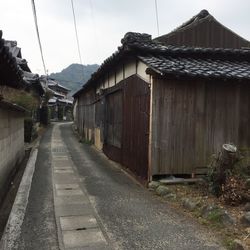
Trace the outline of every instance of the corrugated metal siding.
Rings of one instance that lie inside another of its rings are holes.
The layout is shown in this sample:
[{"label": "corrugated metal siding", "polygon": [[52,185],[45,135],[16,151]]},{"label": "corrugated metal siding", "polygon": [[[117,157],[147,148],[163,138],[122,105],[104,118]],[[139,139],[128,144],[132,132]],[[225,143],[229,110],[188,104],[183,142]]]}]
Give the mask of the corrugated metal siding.
[{"label": "corrugated metal siding", "polygon": [[250,147],[250,131],[249,127],[250,117],[250,99],[249,95],[250,87],[243,83],[239,85],[240,84],[225,82],[179,81],[175,80],[155,80],[153,84],[153,102],[152,133],[152,174],[190,174],[194,172],[196,167],[206,166],[212,154],[218,151],[223,143],[233,142],[240,147]]},{"label": "corrugated metal siding", "polygon": [[250,42],[249,42],[236,34],[219,23],[213,18],[209,18],[183,29],[176,31],[161,37],[155,39],[159,41],[169,45],[174,45],[198,47],[224,48],[235,48],[250,47]]}]

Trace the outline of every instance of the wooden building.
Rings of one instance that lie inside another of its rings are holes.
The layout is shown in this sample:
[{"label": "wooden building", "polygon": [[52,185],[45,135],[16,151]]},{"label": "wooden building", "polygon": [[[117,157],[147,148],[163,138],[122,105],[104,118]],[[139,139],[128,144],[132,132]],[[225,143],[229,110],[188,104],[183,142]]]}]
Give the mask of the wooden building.
[{"label": "wooden building", "polygon": [[23,159],[24,153],[24,124],[25,110],[17,105],[9,102],[5,98],[5,93],[6,88],[15,90],[24,88],[26,83],[23,79],[23,74],[11,52],[10,52],[8,47],[4,45],[4,41],[2,38],[2,31],[0,31],[0,202],[3,197],[11,180],[11,176],[15,170],[18,163]]},{"label": "wooden building", "polygon": [[202,10],[199,14],[193,17],[189,20],[173,31],[165,35],[155,38],[155,42],[156,41],[169,45],[182,46],[203,47],[210,48],[243,48],[250,47],[250,42],[245,39],[241,37],[231,30],[219,22],[206,10]]},{"label": "wooden building", "polygon": [[[75,122],[79,132],[83,139],[92,142],[110,158],[122,164],[142,180],[147,181],[156,175],[189,175],[195,172],[197,167],[206,166],[209,157],[219,149],[223,143],[234,142],[240,147],[250,148],[250,130],[248,129],[250,104],[250,50],[235,48],[205,48],[206,44],[202,47],[196,47],[169,45],[158,41],[158,39],[152,40],[150,35],[129,32],[122,39],[122,46],[109,58],[105,61],[87,83],[74,95],[76,108]],[[201,32],[206,33],[205,27]]]},{"label": "wooden building", "polygon": [[71,90],[67,88],[58,83],[56,80],[43,76],[42,78],[41,76],[41,81],[46,85],[47,83],[48,87],[48,91],[49,91],[51,95],[51,98],[49,99],[48,104],[50,111],[50,115],[52,120],[72,120],[72,113],[73,101],[69,99],[68,95],[70,91]]}]

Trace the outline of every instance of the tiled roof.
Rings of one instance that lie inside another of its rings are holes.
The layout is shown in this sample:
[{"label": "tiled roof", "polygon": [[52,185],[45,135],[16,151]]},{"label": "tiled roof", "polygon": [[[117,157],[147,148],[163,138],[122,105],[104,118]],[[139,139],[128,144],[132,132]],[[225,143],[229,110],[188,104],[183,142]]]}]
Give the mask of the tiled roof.
[{"label": "tiled roof", "polygon": [[98,69],[91,77],[89,81],[84,85],[82,89],[77,92],[72,96],[76,97],[84,89],[93,84],[111,68],[115,67],[120,61],[132,56],[140,59],[151,69],[146,72],[150,73],[154,72],[163,76],[167,76],[169,75],[178,77],[183,76],[189,77],[216,78],[220,78],[225,80],[230,79],[240,80],[245,79],[250,80],[250,50],[246,49],[234,49],[212,48],[207,48],[187,47],[183,46],[179,47],[165,45],[151,39],[151,35],[129,32],[124,37],[121,41],[122,44],[114,54],[104,61],[102,65]]},{"label": "tiled roof", "polygon": [[48,86],[51,87],[57,87],[65,91],[69,91],[68,92],[71,90],[67,88],[57,82],[57,80],[51,78],[47,78],[47,76],[44,76],[44,75],[40,77],[40,80],[44,82],[44,83],[47,82]]},{"label": "tiled roof", "polygon": [[21,48],[17,47],[17,41],[15,41],[5,40],[5,46],[9,47],[9,50],[11,54],[15,57],[21,58]]},{"label": "tiled roof", "polygon": [[244,79],[250,80],[250,63],[246,61],[232,61],[213,59],[197,59],[189,57],[185,58],[181,57],[163,56],[156,57],[154,56],[139,56],[140,59],[150,68],[157,73],[162,75],[183,76],[197,77],[206,78],[212,78],[235,79],[239,80]]},{"label": "tiled roof", "polygon": [[25,86],[24,82],[22,78],[23,74],[15,59],[7,46],[5,46],[5,41],[2,37],[2,32],[0,29],[0,85],[5,85],[5,84],[9,86],[19,88]]},{"label": "tiled roof", "polygon": [[24,113],[26,112],[30,112],[29,111],[22,107],[14,103],[9,102],[4,100],[0,100],[0,107],[7,108],[9,110],[20,111]]},{"label": "tiled roof", "polygon": [[56,97],[60,97],[64,98],[65,96],[57,92],[50,88],[48,88],[51,93]]}]

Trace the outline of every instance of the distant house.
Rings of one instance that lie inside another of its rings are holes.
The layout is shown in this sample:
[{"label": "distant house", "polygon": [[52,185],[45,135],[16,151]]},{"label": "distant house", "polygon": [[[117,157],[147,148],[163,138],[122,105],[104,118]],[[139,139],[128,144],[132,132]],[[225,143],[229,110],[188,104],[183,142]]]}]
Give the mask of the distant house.
[{"label": "distant house", "polygon": [[72,113],[73,101],[69,99],[68,95],[71,90],[67,88],[60,84],[55,80],[44,76],[45,77],[41,77],[41,80],[45,86],[46,84],[51,95],[51,97],[48,102],[49,107],[51,112],[51,119],[60,120],[72,120]]},{"label": "distant house", "polygon": [[[168,35],[152,40],[150,35],[128,32],[122,40],[122,44],[114,54],[104,62],[87,83],[74,95],[76,108],[75,122],[80,135],[85,139],[93,143],[110,158],[122,164],[142,180],[147,181],[158,175],[190,175],[196,172],[197,168],[207,165],[210,156],[219,149],[224,142],[235,142],[239,147],[249,148],[250,144],[249,116],[250,102],[250,50],[246,48],[249,43],[217,22],[213,21],[213,28],[208,24],[199,29],[198,26],[215,19],[207,12],[203,11],[190,22],[190,26],[184,25],[190,34],[195,34],[194,37],[183,34],[183,43],[178,44],[179,38],[175,40],[176,44],[168,45]],[[225,33],[227,37],[219,49],[211,45],[216,44],[216,40],[220,41]],[[200,41],[200,36],[206,36],[206,32],[210,32],[211,43],[207,42],[208,37]],[[227,43],[231,38],[234,42],[237,37],[238,41],[234,43]],[[171,36],[178,34],[178,28]],[[188,39],[194,40],[188,44]],[[188,46],[184,46],[186,41]]]},{"label": "distant house", "polygon": [[[22,75],[23,81],[25,84],[25,88],[22,89],[24,89],[26,93],[30,93],[30,94],[33,98],[33,102],[36,102],[36,107],[32,112],[32,116],[34,121],[38,121],[39,117],[39,112],[38,112],[40,104],[42,103],[42,99],[44,95],[45,91],[45,88],[39,78],[39,75],[37,74],[32,73],[30,69],[26,60],[22,58],[21,50],[22,49],[17,46],[17,42],[15,41],[5,40],[4,42],[4,46],[8,48],[9,52],[15,60],[20,71]],[[9,90],[5,89],[5,95],[11,95],[14,93],[18,93],[12,89]]]},{"label": "distant house", "polygon": [[26,87],[26,84],[23,78],[23,72],[19,67],[14,57],[7,46],[4,45],[4,41],[2,38],[2,31],[0,31],[0,201],[4,194],[7,185],[14,170],[16,165],[21,161],[24,155],[24,122],[25,110],[21,107],[15,104],[10,103],[4,99],[5,95],[5,89],[21,89]]}]

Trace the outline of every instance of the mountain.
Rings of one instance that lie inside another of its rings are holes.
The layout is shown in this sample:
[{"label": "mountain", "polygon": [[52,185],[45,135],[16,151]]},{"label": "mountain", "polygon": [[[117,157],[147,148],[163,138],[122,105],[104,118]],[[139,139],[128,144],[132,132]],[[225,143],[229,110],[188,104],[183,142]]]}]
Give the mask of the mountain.
[{"label": "mountain", "polygon": [[88,81],[91,76],[91,74],[95,72],[98,69],[99,65],[95,64],[90,65],[72,64],[71,65],[64,69],[60,72],[56,73],[52,73],[49,77],[56,80],[62,85],[67,88],[71,90],[70,94],[74,93],[78,90]]}]

